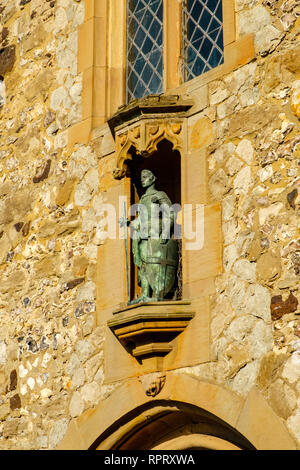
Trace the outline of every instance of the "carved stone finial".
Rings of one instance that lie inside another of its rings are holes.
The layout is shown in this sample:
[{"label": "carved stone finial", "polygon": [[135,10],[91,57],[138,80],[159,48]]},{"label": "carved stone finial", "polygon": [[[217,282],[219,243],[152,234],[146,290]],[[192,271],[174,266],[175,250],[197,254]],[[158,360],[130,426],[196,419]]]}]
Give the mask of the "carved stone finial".
[{"label": "carved stone finial", "polygon": [[166,379],[166,375],[162,373],[152,373],[146,375],[139,378],[140,382],[141,382],[147,396],[155,397],[155,396],[159,394],[163,387],[165,383]]},{"label": "carved stone finial", "polygon": [[124,168],[115,168],[113,171],[113,177],[116,179],[122,179],[126,174],[126,169]]}]

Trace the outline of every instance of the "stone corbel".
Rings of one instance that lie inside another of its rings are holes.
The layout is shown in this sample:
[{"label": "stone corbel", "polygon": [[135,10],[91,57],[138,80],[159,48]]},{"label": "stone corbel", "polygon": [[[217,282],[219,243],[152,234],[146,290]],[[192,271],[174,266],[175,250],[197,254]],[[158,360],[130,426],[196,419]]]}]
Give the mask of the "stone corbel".
[{"label": "stone corbel", "polygon": [[163,357],[171,352],[173,348],[173,340],[187,328],[195,313],[189,301],[165,301],[163,302],[154,302],[127,306],[114,312],[113,318],[108,321],[108,326],[126,350],[141,363],[150,358],[156,361],[159,357],[161,362]]}]

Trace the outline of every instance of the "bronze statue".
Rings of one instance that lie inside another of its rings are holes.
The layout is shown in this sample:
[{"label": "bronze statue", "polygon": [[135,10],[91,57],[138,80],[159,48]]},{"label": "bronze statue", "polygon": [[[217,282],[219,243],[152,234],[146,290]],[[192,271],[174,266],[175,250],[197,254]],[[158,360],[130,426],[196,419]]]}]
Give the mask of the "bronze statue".
[{"label": "bronze statue", "polygon": [[138,269],[138,282],[142,290],[142,295],[129,303],[134,303],[154,301],[160,301],[166,298],[167,294],[171,291],[175,284],[178,262],[178,242],[174,238],[174,231],[175,213],[170,200],[165,192],[157,190],[155,186],[156,177],[150,170],[144,169],[141,173],[141,183],[145,191],[138,204],[138,213],[136,218],[131,222],[130,226],[133,230],[133,240],[132,245],[134,262]]}]

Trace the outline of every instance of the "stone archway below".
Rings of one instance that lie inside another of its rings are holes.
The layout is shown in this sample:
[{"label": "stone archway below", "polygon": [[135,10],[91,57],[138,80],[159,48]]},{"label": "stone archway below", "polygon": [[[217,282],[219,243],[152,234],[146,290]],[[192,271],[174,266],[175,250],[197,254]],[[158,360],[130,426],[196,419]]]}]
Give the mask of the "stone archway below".
[{"label": "stone archway below", "polygon": [[192,449],[203,450],[241,450],[239,447],[232,443],[220,438],[203,434],[189,434],[191,435],[178,437],[165,442],[151,449],[156,451],[163,450],[188,450]]},{"label": "stone archway below", "polygon": [[251,443],[238,432],[225,422],[207,411],[190,404],[179,402],[170,402],[160,401],[159,405],[151,402],[140,407],[119,421],[110,429],[109,436],[105,439],[105,434],[94,442],[93,448],[99,450],[120,450],[124,451],[141,450],[189,450],[193,449],[210,450],[250,450],[254,449]]},{"label": "stone archway below", "polygon": [[[192,376],[171,372],[167,373],[165,386],[155,398],[147,397],[141,382],[138,378],[132,379],[120,386],[105,400],[100,403],[96,408],[88,410],[79,417],[71,421],[67,432],[57,449],[75,450],[94,449],[105,450],[129,448],[134,445],[134,439],[138,440],[147,434],[139,434],[151,422],[160,427],[168,415],[172,421],[167,424],[172,432],[160,433],[160,442],[150,442],[150,449],[160,445],[195,446],[202,448],[205,440],[206,444],[205,448],[214,441],[216,447],[232,445],[242,448],[252,447],[258,450],[296,450],[296,445],[281,420],[273,411],[257,388],[253,388],[245,398],[239,396],[233,392],[218,385],[201,381]],[[183,417],[191,414],[190,410],[198,410],[199,417],[194,430],[190,427],[187,432],[179,425],[190,426],[189,422],[181,422]],[[216,424],[221,426],[216,433]],[[188,438],[194,439],[189,445]],[[175,413],[185,413],[180,416]],[[201,421],[200,416],[206,417]],[[206,426],[205,432],[202,426]],[[195,433],[198,437],[192,437]],[[211,425],[215,426],[213,431]]]}]

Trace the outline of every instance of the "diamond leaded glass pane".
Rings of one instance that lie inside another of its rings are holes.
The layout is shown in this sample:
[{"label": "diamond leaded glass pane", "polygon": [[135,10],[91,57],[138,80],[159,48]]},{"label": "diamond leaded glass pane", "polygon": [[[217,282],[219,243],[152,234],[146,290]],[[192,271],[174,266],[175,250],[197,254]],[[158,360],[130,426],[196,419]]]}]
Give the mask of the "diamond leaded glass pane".
[{"label": "diamond leaded glass pane", "polygon": [[127,0],[127,77],[126,81],[127,85],[127,103],[136,98],[140,98],[148,94],[156,94],[162,92],[163,84],[163,0]]},{"label": "diamond leaded glass pane", "polygon": [[184,77],[185,82],[223,63],[224,61],[223,34],[222,0],[184,0],[183,7],[183,53],[184,61],[183,65]]}]

